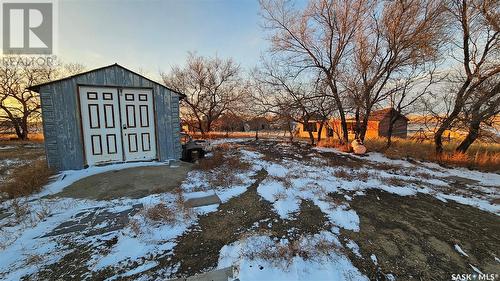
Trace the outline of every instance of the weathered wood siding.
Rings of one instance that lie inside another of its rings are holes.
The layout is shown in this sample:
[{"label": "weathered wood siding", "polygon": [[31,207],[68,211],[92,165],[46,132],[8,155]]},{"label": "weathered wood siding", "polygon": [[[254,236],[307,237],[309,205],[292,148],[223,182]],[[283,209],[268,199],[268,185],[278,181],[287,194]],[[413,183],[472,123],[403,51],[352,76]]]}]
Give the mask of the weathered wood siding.
[{"label": "weathered wood siding", "polygon": [[49,166],[57,170],[80,169],[85,167],[84,151],[78,92],[78,85],[101,86],[123,88],[132,87],[153,88],[157,141],[159,161],[165,161],[172,159],[179,159],[181,154],[179,127],[179,95],[167,89],[117,65],[113,65],[109,67],[100,69],[68,79],[52,83],[41,87],[40,90],[46,154]]},{"label": "weathered wood siding", "polygon": [[[396,137],[405,138],[407,137],[407,120],[403,117],[399,117],[396,121],[393,126],[393,129],[392,136]],[[387,137],[388,135],[388,131],[390,122],[390,118],[389,117],[385,117],[385,118],[381,120],[379,124],[378,131],[380,137]]]}]

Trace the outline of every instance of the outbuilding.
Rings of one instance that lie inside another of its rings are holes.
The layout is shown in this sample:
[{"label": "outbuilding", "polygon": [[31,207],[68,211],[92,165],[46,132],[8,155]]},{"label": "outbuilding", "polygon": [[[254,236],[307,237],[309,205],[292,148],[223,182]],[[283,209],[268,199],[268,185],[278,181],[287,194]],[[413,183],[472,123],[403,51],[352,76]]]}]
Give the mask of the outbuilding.
[{"label": "outbuilding", "polygon": [[181,157],[179,106],[179,101],[184,95],[117,64],[114,64],[65,78],[31,87],[33,91],[40,93],[46,154],[49,167],[58,170],[81,169],[90,166],[113,163],[140,161],[165,161],[176,160]]}]

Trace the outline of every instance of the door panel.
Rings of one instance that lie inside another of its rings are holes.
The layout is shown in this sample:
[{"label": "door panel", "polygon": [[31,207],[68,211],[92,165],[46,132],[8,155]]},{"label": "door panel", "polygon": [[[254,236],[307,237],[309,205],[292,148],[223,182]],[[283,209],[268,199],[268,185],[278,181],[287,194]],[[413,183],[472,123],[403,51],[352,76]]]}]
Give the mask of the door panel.
[{"label": "door panel", "polygon": [[120,105],[121,109],[123,142],[125,159],[127,161],[151,160],[156,158],[156,152],[154,120],[153,108],[152,91],[145,89],[123,89],[120,95]]},{"label": "door panel", "polygon": [[79,87],[80,102],[82,123],[84,142],[85,154],[88,165],[102,164],[106,163],[123,161],[121,134],[119,108],[119,99],[117,89],[109,88]]}]

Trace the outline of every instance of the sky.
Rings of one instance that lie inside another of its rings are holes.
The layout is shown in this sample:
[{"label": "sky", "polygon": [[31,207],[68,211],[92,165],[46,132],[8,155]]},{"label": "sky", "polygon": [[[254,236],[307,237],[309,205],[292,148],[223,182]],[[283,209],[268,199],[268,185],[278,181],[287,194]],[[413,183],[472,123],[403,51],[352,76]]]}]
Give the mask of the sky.
[{"label": "sky", "polygon": [[58,5],[58,51],[56,55],[65,62],[80,62],[89,69],[110,64],[117,63],[157,79],[160,71],[167,71],[174,65],[183,64],[189,51],[193,51],[200,55],[209,56],[232,57],[246,69],[257,65],[261,53],[266,50],[268,44],[260,24],[259,5],[257,0],[166,0],[162,1],[128,0],[59,0]]}]

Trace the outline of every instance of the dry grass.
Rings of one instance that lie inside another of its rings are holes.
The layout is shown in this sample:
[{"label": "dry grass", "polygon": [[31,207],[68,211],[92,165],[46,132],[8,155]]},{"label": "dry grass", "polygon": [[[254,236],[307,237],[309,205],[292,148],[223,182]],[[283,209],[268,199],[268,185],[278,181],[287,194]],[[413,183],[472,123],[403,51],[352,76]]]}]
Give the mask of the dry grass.
[{"label": "dry grass", "polygon": [[286,269],[291,265],[295,257],[300,257],[305,260],[319,260],[323,257],[326,257],[335,252],[340,252],[341,250],[337,245],[323,238],[313,239],[312,241],[309,237],[302,236],[298,240],[294,240],[287,243],[275,242],[273,246],[268,244],[259,246],[254,249],[249,249],[242,252],[243,256],[251,260],[258,259],[265,260],[277,267],[282,267]]},{"label": "dry grass", "polygon": [[[181,219],[178,214],[183,214],[185,220],[189,220],[193,215],[192,210],[185,206],[185,201],[181,187],[174,190],[174,195],[175,197],[173,201],[165,202],[161,202],[157,204],[148,206],[141,210],[139,214],[147,223],[154,225],[161,224],[174,225],[178,223]],[[140,220],[136,218],[135,220],[134,218],[129,221],[129,227],[131,228],[132,232],[138,235],[142,232]]]},{"label": "dry grass", "polygon": [[14,215],[16,222],[19,222],[25,218],[29,213],[29,207],[26,201],[24,200],[22,201],[18,199],[14,199],[11,203],[10,208],[14,213]]},{"label": "dry grass", "polygon": [[317,146],[320,147],[330,148],[334,148],[340,151],[345,152],[350,152],[352,151],[352,147],[350,145],[342,144],[337,140],[339,139],[330,138],[328,139],[323,139],[317,143]]},{"label": "dry grass", "polygon": [[334,171],[334,177],[350,181],[357,180],[365,182],[373,175],[368,172],[369,171],[355,171],[344,169],[341,168]]},{"label": "dry grass", "polygon": [[26,196],[36,192],[40,191],[43,186],[48,182],[50,177],[54,174],[52,170],[48,168],[46,161],[42,160],[36,160],[29,164],[20,167],[15,169],[12,173],[7,182],[0,186],[0,192],[4,192],[8,194],[10,198],[14,198],[22,196]]},{"label": "dry grass", "polygon": [[29,265],[35,265],[43,262],[46,259],[42,256],[37,254],[30,254],[26,259],[26,264]]},{"label": "dry grass", "polygon": [[29,141],[26,141],[18,140],[16,135],[14,134],[0,134],[0,142],[2,141],[6,141],[13,142],[11,141],[22,142],[43,142],[44,138],[43,134],[41,133],[31,133],[28,135]]},{"label": "dry grass", "polygon": [[351,172],[347,171],[344,169],[337,169],[336,171],[335,169],[334,176],[337,178],[345,179],[351,181],[354,179],[354,174]]},{"label": "dry grass", "polygon": [[356,172],[356,177],[357,179],[362,181],[365,182],[370,178],[371,174],[368,172],[366,171]]},{"label": "dry grass", "polygon": [[365,140],[365,144],[369,151],[375,151],[380,152],[390,158],[397,159],[411,158],[420,160],[436,162],[441,164],[464,167],[486,171],[492,171],[496,172],[500,171],[500,144],[488,143],[481,143],[473,144],[465,154],[455,152],[454,150],[458,144],[456,143],[447,143],[444,147],[445,152],[440,157],[436,156],[434,143],[428,142],[417,142],[410,140],[394,139],[390,148],[386,148],[386,138],[373,138]]},{"label": "dry grass", "polygon": [[[232,138],[255,138],[256,134],[255,131],[251,131],[247,132],[209,132],[204,135],[198,132],[188,132],[188,134],[198,139],[209,139]],[[267,130],[258,132],[258,137],[263,139],[283,137],[289,137],[289,132],[280,131]]]},{"label": "dry grass", "polygon": [[407,182],[401,179],[394,177],[389,178],[381,179],[382,182],[384,182],[389,185],[401,187],[405,186],[407,183]]},{"label": "dry grass", "polygon": [[128,224],[130,228],[135,235],[138,235],[142,233],[141,228],[141,226],[138,220],[133,218],[131,219],[130,219]]},{"label": "dry grass", "polygon": [[145,218],[146,218],[151,221],[155,222],[159,222],[169,224],[175,224],[177,220],[176,218],[176,214],[175,209],[169,206],[168,206],[164,203],[160,203],[149,207],[145,208],[144,212]]},{"label": "dry grass", "polygon": [[211,157],[203,158],[198,161],[197,168],[204,171],[207,171],[222,167],[229,167],[233,170],[241,171],[246,170],[250,168],[250,164],[248,162],[242,161],[241,156],[237,149],[234,145],[228,144],[222,144],[213,149]]},{"label": "dry grass", "polygon": [[242,160],[239,151],[233,145],[225,144],[217,147],[212,151],[212,155],[208,157],[199,160],[194,168],[205,172],[209,183],[211,186],[226,187],[241,183],[241,180],[237,176],[238,173],[249,170],[251,167],[250,163]]}]

